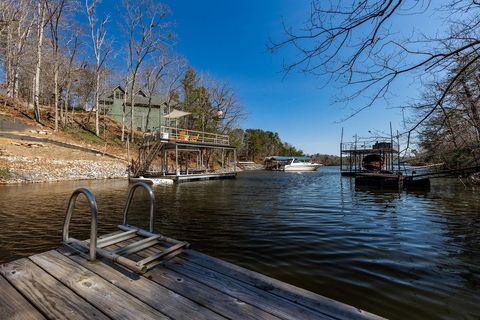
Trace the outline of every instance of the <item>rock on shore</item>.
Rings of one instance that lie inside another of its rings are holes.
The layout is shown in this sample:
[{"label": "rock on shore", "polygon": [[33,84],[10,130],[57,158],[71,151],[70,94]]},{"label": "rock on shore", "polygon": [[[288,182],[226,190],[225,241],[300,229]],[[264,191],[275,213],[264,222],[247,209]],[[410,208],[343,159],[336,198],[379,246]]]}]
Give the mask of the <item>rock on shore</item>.
[{"label": "rock on shore", "polygon": [[101,179],[122,178],[127,178],[127,172],[126,164],[122,161],[108,160],[55,160],[17,156],[0,156],[0,167],[9,169],[1,172],[0,177],[0,183],[41,182],[47,182],[67,180]]}]

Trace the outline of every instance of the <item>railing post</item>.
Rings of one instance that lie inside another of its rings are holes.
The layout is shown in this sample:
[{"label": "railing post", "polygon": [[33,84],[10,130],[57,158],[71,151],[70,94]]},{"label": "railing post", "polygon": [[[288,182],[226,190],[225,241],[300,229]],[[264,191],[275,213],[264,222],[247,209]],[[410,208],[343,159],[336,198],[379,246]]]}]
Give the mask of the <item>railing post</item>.
[{"label": "railing post", "polygon": [[128,213],[135,191],[138,187],[143,187],[147,192],[149,196],[150,200],[150,220],[149,231],[153,233],[154,231],[155,206],[155,196],[152,189],[149,185],[144,182],[136,182],[136,183],[130,186],[126,204],[124,211],[123,224],[126,225],[128,221]]},{"label": "railing post", "polygon": [[75,204],[77,199],[80,194],[84,194],[89,204],[90,209],[91,213],[91,227],[90,234],[89,253],[89,257],[92,262],[96,259],[97,234],[98,220],[98,211],[95,197],[93,195],[88,189],[84,188],[79,188],[73,192],[69,200],[63,227],[63,232],[62,237],[63,243],[67,243],[70,239],[69,234],[69,228],[70,222],[73,212],[75,208]]}]

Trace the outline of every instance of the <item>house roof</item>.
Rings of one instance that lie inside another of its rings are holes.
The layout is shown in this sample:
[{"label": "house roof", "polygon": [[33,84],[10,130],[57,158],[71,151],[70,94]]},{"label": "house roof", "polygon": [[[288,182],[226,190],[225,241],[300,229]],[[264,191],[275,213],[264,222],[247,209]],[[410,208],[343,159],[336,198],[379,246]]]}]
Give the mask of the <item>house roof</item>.
[{"label": "house roof", "polygon": [[[100,102],[108,102],[113,103],[114,99],[113,92],[116,90],[120,90],[124,93],[126,93],[125,89],[119,85],[107,91],[108,92],[99,96]],[[135,105],[149,105],[149,99],[148,95],[146,95],[144,91],[140,89],[135,95],[134,100]],[[162,95],[155,94],[151,96],[151,105],[154,107],[159,107],[167,103],[166,97]],[[129,101],[127,98],[127,105],[129,105]]]}]

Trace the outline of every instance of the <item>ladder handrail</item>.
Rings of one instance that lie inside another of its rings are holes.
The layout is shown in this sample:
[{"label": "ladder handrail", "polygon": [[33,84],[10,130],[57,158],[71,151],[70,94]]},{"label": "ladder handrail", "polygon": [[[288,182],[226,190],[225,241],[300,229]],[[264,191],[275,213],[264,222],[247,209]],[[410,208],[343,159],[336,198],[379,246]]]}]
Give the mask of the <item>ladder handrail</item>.
[{"label": "ladder handrail", "polygon": [[137,183],[133,184],[129,187],[129,191],[127,200],[124,211],[123,225],[127,225],[128,212],[136,189],[139,187],[143,187],[147,192],[149,196],[150,200],[150,220],[149,231],[153,233],[154,231],[155,206],[155,196],[152,189],[150,185],[149,185],[144,182],[135,182]]},{"label": "ladder handrail", "polygon": [[96,259],[97,235],[98,221],[98,210],[96,200],[94,196],[88,189],[84,188],[79,188],[74,191],[70,197],[67,209],[63,227],[63,233],[62,235],[63,243],[67,243],[70,239],[69,234],[69,230],[70,222],[75,206],[76,201],[79,195],[82,194],[85,196],[89,204],[91,215],[91,228],[90,232],[89,253],[90,260],[93,261]]}]

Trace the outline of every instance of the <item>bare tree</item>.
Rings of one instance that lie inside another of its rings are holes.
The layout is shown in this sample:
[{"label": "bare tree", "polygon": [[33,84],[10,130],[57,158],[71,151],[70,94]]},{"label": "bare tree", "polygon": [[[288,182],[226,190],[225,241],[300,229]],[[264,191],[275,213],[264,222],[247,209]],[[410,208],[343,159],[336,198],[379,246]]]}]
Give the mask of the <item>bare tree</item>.
[{"label": "bare tree", "polygon": [[127,47],[128,55],[127,59],[129,86],[128,90],[130,109],[130,119],[131,141],[134,141],[135,94],[137,90],[138,78],[141,68],[146,59],[153,53],[165,47],[166,41],[172,37],[171,34],[165,31],[168,28],[169,24],[163,21],[170,11],[162,4],[149,0],[134,1],[132,0],[124,0],[125,19],[125,23],[127,27],[128,41]]},{"label": "bare tree", "polygon": [[234,128],[238,127],[238,122],[246,117],[246,113],[242,105],[239,101],[233,90],[228,83],[211,80],[208,88],[209,96],[209,100],[211,104],[212,112],[213,113],[211,118],[215,123],[216,130],[220,131],[222,133],[228,133]]},{"label": "bare tree", "polygon": [[37,56],[35,69],[35,73],[33,85],[33,96],[34,112],[36,121],[39,122],[41,121],[40,108],[40,75],[42,64],[42,50],[44,35],[44,31],[45,27],[49,20],[47,17],[47,0],[38,1],[38,9],[36,19],[37,28],[36,47]]},{"label": "bare tree", "polygon": [[100,133],[99,124],[99,100],[101,76],[102,68],[111,50],[111,45],[106,38],[107,33],[106,26],[109,20],[108,16],[104,15],[99,22],[96,16],[96,8],[100,1],[101,0],[85,0],[85,7],[90,30],[90,35],[92,42],[95,60],[95,99],[94,103],[95,111],[95,132],[98,137]]},{"label": "bare tree", "polygon": [[152,106],[152,98],[158,91],[158,87],[162,80],[166,75],[166,69],[171,62],[171,60],[161,57],[158,62],[153,65],[146,66],[144,69],[142,82],[148,96],[148,110],[146,120],[146,128],[148,128],[150,122],[150,118]]},{"label": "bare tree", "polygon": [[54,98],[55,120],[54,130],[58,132],[58,123],[59,119],[58,108],[59,100],[58,83],[60,63],[59,50],[60,45],[59,42],[59,27],[64,9],[66,4],[66,0],[50,0],[46,2],[46,8],[51,18],[49,23],[50,27],[50,38],[52,47],[53,57],[54,88]]},{"label": "bare tree", "polygon": [[78,39],[78,34],[77,29],[72,32],[71,39],[67,41],[67,55],[68,61],[66,65],[66,71],[65,77],[66,87],[64,101],[64,109],[62,117],[64,127],[67,123],[68,111],[70,100],[70,96],[72,84],[74,80],[74,74],[75,60],[78,50],[79,46]]},{"label": "bare tree", "polygon": [[3,36],[3,47],[0,51],[3,55],[7,88],[7,95],[11,97],[17,97],[19,85],[19,62],[25,51],[26,44],[34,23],[33,14],[33,2],[30,0],[21,0],[17,1],[11,0],[0,1],[0,32]]},{"label": "bare tree", "polygon": [[[480,89],[479,73],[478,69],[480,63],[476,63],[465,70],[462,75],[445,96],[441,104],[420,127],[419,142],[421,149],[420,156],[432,159],[436,162],[442,162],[450,166],[476,164],[480,154],[480,119],[479,115]],[[434,81],[425,89],[421,101],[412,106],[416,113],[422,116],[429,113],[445,90],[445,86],[451,82],[451,77],[456,75],[456,69],[463,68],[463,64],[468,62],[459,57],[457,67],[439,81]]]},{"label": "bare tree", "polygon": [[176,57],[171,57],[164,55],[160,55],[158,61],[152,59],[152,64],[146,67],[143,73],[143,85],[147,92],[149,97],[149,104],[148,102],[149,109],[147,114],[146,127],[148,127],[152,105],[152,96],[157,93],[162,95],[165,99],[165,104],[167,108],[167,112],[169,113],[176,97],[178,96],[177,91],[181,85],[180,81],[185,67],[185,63],[183,59]]},{"label": "bare tree", "polygon": [[[417,83],[450,69],[451,76],[432,107],[407,130],[408,137],[426,119],[441,107],[448,94],[459,82],[466,70],[479,60],[480,39],[478,35],[478,21],[480,21],[480,2],[473,0],[452,0],[446,4],[430,10],[433,3],[429,0],[372,0],[332,1],[312,0],[309,20],[299,31],[285,26],[286,36],[283,40],[271,43],[272,52],[287,46],[293,46],[299,53],[298,59],[288,62],[284,65],[285,71],[298,70],[327,78],[350,87],[351,93],[341,97],[340,101],[348,102],[360,97],[369,96],[368,102],[355,110],[352,116],[382,99],[388,98],[394,82],[401,77],[415,77]],[[406,27],[399,20],[406,15],[421,15],[427,13],[435,13],[434,17],[428,15],[426,19],[439,19],[438,31],[432,36],[427,36],[417,29],[406,35],[394,30],[394,26]],[[465,63],[459,68],[453,69],[459,56],[465,58]],[[442,30],[442,26],[447,26],[447,30]]]}]

